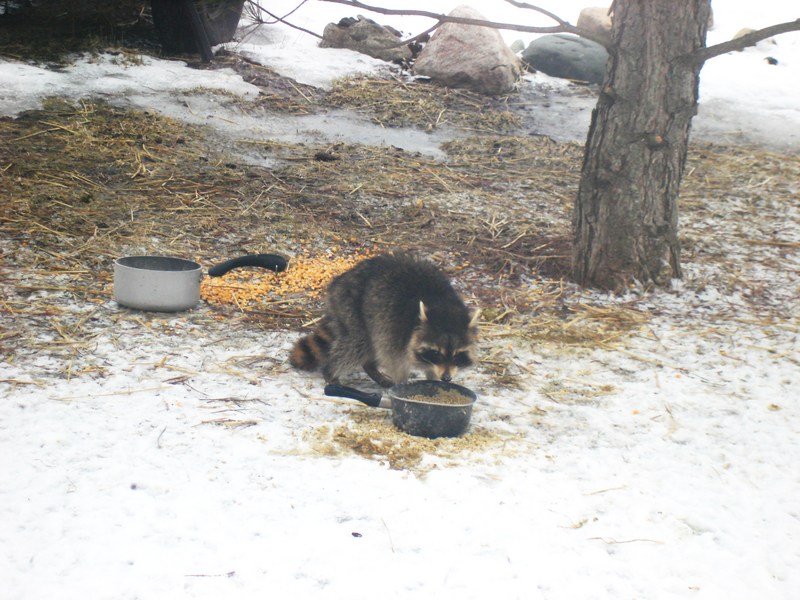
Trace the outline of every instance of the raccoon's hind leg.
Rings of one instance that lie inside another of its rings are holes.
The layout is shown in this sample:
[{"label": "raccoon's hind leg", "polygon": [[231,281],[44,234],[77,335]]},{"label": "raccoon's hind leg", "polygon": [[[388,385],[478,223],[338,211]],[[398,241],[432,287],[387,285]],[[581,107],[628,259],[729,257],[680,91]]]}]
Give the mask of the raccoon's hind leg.
[{"label": "raccoon's hind leg", "polygon": [[371,378],[382,387],[387,388],[392,387],[395,383],[385,375],[379,371],[376,361],[370,360],[363,365],[364,370],[370,378]]},{"label": "raccoon's hind leg", "polygon": [[322,370],[322,374],[326,384],[340,385],[340,378],[332,373],[330,368],[326,365]]}]

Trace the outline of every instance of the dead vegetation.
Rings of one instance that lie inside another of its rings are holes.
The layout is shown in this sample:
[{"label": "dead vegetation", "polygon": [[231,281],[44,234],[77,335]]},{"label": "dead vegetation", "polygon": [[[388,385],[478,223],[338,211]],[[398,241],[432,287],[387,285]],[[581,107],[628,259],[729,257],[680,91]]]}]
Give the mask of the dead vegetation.
[{"label": "dead vegetation", "polygon": [[681,209],[689,217],[682,219],[681,236],[684,260],[695,268],[692,285],[698,292],[710,286],[747,303],[751,315],[769,321],[780,319],[797,320],[796,303],[790,299],[800,297],[796,278],[800,270],[798,255],[800,244],[797,233],[800,186],[800,161],[798,157],[757,149],[715,147],[704,144],[690,154],[680,197]]},{"label": "dead vegetation", "polygon": [[327,99],[329,105],[358,110],[363,113],[374,123],[387,127],[398,127],[413,126],[428,131],[449,125],[468,131],[485,134],[508,134],[518,129],[522,119],[511,110],[515,96],[488,98],[466,90],[446,89],[431,84],[405,82],[400,77],[382,78],[359,76],[336,81]]},{"label": "dead vegetation", "polygon": [[[0,122],[0,134],[11,142],[0,151],[0,191],[7,200],[0,209],[6,314],[44,313],[58,309],[38,305],[36,291],[59,289],[82,301],[105,303],[111,296],[111,264],[116,257],[138,253],[176,255],[195,259],[205,266],[241,253],[282,252],[293,260],[284,275],[243,270],[204,284],[204,297],[216,314],[246,314],[243,326],[292,327],[312,321],[319,311],[320,292],[329,278],[365,256],[398,248],[415,250],[442,262],[468,297],[482,307],[487,352],[483,366],[502,383],[515,383],[504,354],[505,340],[524,338],[540,343],[575,344],[609,343],[646,323],[648,316],[634,302],[601,306],[568,284],[570,203],[576,189],[581,149],[577,144],[558,144],[546,138],[487,135],[456,140],[444,145],[449,159],[438,161],[394,148],[348,145],[326,147],[264,143],[260,150],[281,166],[270,169],[243,164],[237,157],[216,152],[210,133],[154,114],[125,110],[89,100],[74,104],[53,98],[40,110]],[[797,243],[780,238],[781,204],[790,201],[798,178],[798,163],[761,150],[744,156],[706,145],[692,152],[683,196],[685,255],[699,263],[730,261],[731,242],[751,259],[768,261],[770,267],[796,253]],[[744,274],[723,269],[713,271],[731,289],[746,286],[754,300],[771,295],[769,285],[749,282]],[[719,233],[721,221],[759,214],[737,240],[737,226]],[[719,203],[707,200],[725,194],[732,212],[725,214]],[[28,338],[18,332],[5,334],[7,340]],[[384,81],[379,82],[383,96],[390,96]],[[59,338],[81,339],[80,331]],[[786,309],[778,297],[774,310]],[[402,98],[410,92],[400,84]]]},{"label": "dead vegetation", "polygon": [[337,455],[351,452],[386,464],[392,469],[409,470],[422,474],[436,468],[445,467],[464,458],[467,454],[472,457],[489,447],[507,444],[513,440],[512,436],[473,426],[462,437],[429,439],[412,436],[399,430],[392,425],[390,411],[353,409],[349,411],[347,424],[333,427],[323,426],[313,429],[309,436],[309,440],[320,454]]}]

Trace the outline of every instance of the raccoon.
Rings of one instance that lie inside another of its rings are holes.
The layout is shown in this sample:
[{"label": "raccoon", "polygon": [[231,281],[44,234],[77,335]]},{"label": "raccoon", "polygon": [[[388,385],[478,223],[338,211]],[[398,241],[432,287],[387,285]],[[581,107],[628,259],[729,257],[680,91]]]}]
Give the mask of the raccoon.
[{"label": "raccoon", "polygon": [[334,279],[328,287],[326,313],[315,332],[298,340],[290,354],[290,365],[303,370],[321,369],[327,383],[339,383],[340,378],[361,368],[383,388],[407,381],[413,368],[421,368],[429,379],[451,380],[458,370],[471,366],[476,362],[477,326],[479,311],[467,307],[446,278],[433,264],[405,254],[387,254],[365,260]]}]

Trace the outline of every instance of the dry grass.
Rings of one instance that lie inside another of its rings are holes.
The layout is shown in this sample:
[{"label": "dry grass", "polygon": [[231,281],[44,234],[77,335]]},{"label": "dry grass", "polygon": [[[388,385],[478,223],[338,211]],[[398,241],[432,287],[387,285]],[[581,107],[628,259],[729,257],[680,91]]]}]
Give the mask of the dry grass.
[{"label": "dry grass", "polygon": [[[69,103],[55,99],[17,119],[0,121],[0,136],[13,142],[0,148],[0,193],[9,200],[0,205],[4,289],[0,314],[31,316],[46,321],[53,336],[43,341],[13,324],[0,336],[0,347],[12,354],[22,345],[82,351],[97,334],[89,311],[77,318],[43,292],[59,293],[88,306],[108,301],[111,293],[111,263],[115,257],[138,253],[177,255],[198,260],[204,267],[242,253],[279,252],[292,259],[289,271],[279,274],[241,271],[204,283],[203,294],[213,315],[200,311],[189,319],[199,325],[214,315],[244,315],[237,327],[295,328],[319,315],[320,291],[329,278],[365,256],[391,249],[411,249],[432,257],[452,275],[468,300],[482,308],[485,351],[482,368],[500,384],[514,386],[525,373],[506,356],[512,340],[575,345],[609,344],[642,327],[651,315],[635,305],[592,301],[566,282],[570,259],[570,213],[583,149],[578,144],[558,144],[546,138],[495,134],[476,135],[446,143],[447,160],[439,161],[395,148],[349,145],[320,146],[264,142],[258,151],[279,165],[269,169],[243,164],[237,156],[217,151],[211,132],[148,113],[120,109],[98,102]],[[739,150],[696,145],[691,153],[681,201],[685,257],[697,264],[760,263],[769,270],[791,269],[797,242],[780,234],[786,203],[797,197],[798,160],[760,150]],[[493,106],[464,93],[446,92],[437,106],[430,87],[392,80],[344,82],[332,95],[341,104],[379,115],[403,112],[395,122],[425,127],[446,120],[452,124],[477,109],[491,121]],[[723,268],[702,273],[692,284],[749,290],[753,303],[763,303],[765,317],[787,314],[783,295],[742,268]],[[321,110],[327,99],[251,65],[251,80],[271,85],[285,104],[280,110]],[[500,100],[500,121],[510,104]],[[726,197],[725,209],[709,198]],[[253,105],[244,110],[266,110],[266,105]]]},{"label": "dry grass", "polygon": [[357,76],[336,81],[326,100],[330,105],[354,109],[367,114],[374,123],[387,127],[412,126],[429,131],[448,125],[477,133],[504,134],[519,128],[520,118],[507,106],[514,100],[511,96],[492,98],[464,90],[446,89],[437,86],[418,83],[406,83],[398,77],[384,79],[362,76]]},{"label": "dry grass", "polygon": [[354,409],[349,411],[347,423],[336,427],[322,426],[316,428],[307,436],[320,454],[335,455],[352,453],[385,463],[392,469],[411,470],[419,474],[474,456],[489,447],[506,445],[511,440],[510,436],[473,425],[461,437],[430,439],[408,435],[392,426],[390,410]]},{"label": "dry grass", "polygon": [[[263,149],[284,166],[268,171],[213,153],[207,133],[156,115],[118,109],[99,103],[70,104],[52,99],[40,110],[0,123],[3,136],[13,142],[2,151],[0,190],[9,200],[0,209],[0,229],[13,246],[3,252],[9,265],[39,273],[72,273],[71,291],[93,300],[108,294],[109,266],[114,257],[139,252],[191,256],[206,265],[239,253],[279,251],[293,257],[293,268],[285,274],[263,276],[248,289],[250,274],[225,280],[240,288],[239,307],[257,309],[288,295],[295,306],[286,312],[308,316],[316,309],[313,301],[326,276],[351,264],[360,257],[386,249],[409,247],[439,258],[481,307],[488,324],[510,326],[532,339],[555,338],[579,343],[594,335],[603,339],[640,324],[643,317],[632,307],[601,308],[585,305],[563,281],[569,266],[569,214],[581,148],[540,138],[484,136],[450,142],[446,147],[450,157],[445,163],[389,148],[344,145],[329,147],[274,145]],[[786,197],[797,174],[797,164],[766,152],[750,153],[750,164],[761,168],[760,178],[740,178],[742,157],[704,147],[692,155],[683,198],[685,212],[706,217],[702,198],[723,192],[757,212],[762,204]],[[794,252],[794,247],[765,232],[764,239],[743,239],[745,245]],[[684,229],[691,257],[694,236],[708,233],[690,222]],[[215,283],[204,287],[208,300],[214,301]],[[315,271],[320,277],[303,285],[302,278]],[[270,291],[255,288],[267,281]],[[312,300],[301,307],[300,298]]]},{"label": "dry grass", "polygon": [[[684,261],[697,265],[689,283],[698,291],[711,286],[727,294],[736,295],[749,305],[750,315],[769,321],[780,319],[796,319],[794,298],[800,297],[800,288],[791,278],[798,273],[798,252],[800,244],[796,231],[800,196],[800,158],[753,148],[719,148],[712,145],[698,145],[689,157],[686,176],[683,181],[680,203],[684,216],[681,222],[681,237]],[[730,318],[741,317],[733,311]]]}]

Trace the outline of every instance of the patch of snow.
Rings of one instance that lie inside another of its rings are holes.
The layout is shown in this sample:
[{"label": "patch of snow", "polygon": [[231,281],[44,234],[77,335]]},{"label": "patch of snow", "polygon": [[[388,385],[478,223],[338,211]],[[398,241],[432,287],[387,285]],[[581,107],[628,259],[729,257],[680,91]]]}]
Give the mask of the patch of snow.
[{"label": "patch of snow", "polygon": [[269,43],[275,36],[263,35],[264,28],[260,28],[246,38],[245,42],[223,44],[225,48],[251,61],[268,66],[282,75],[291,78],[300,83],[328,90],[336,79],[363,74],[389,73],[396,70],[391,64],[348,49],[320,48],[317,44],[287,45]]},{"label": "patch of snow", "polygon": [[0,77],[6,84],[0,94],[0,114],[13,117],[23,111],[39,107],[42,99],[51,96],[57,96],[75,99],[97,97],[108,99],[127,98],[158,107],[160,103],[180,92],[187,92],[203,88],[253,98],[259,94],[258,88],[243,81],[241,77],[229,69],[206,71],[189,68],[185,62],[141,56],[134,61],[124,55],[101,54],[93,57],[77,57],[74,63],[59,71],[53,71],[39,66],[27,65],[0,59]]}]

